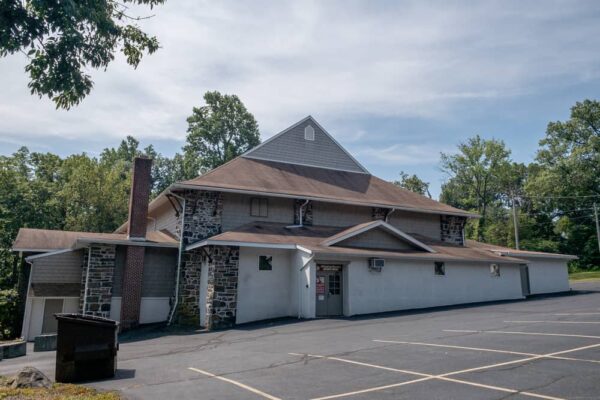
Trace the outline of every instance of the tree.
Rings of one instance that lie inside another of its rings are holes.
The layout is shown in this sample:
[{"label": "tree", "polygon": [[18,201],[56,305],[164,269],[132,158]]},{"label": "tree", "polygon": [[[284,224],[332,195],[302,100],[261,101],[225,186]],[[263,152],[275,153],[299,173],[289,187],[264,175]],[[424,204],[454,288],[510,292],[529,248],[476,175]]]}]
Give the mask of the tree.
[{"label": "tree", "polygon": [[153,6],[164,3],[164,0],[122,0],[62,1],[0,0],[0,57],[19,52],[24,53],[29,59],[29,63],[25,68],[30,77],[29,87],[32,94],[50,97],[55,103],[57,108],[68,109],[82,101],[91,90],[93,83],[90,75],[85,72],[90,68],[97,69],[106,69],[115,56],[115,52],[119,50],[125,55],[127,63],[136,68],[145,53],[153,53],[160,47],[157,38],[149,36],[134,23],[142,18],[129,16],[127,3]]},{"label": "tree", "polygon": [[600,264],[600,255],[598,248],[592,211],[593,202],[600,203],[600,102],[593,100],[585,100],[575,104],[571,109],[570,118],[566,121],[549,122],[545,138],[540,141],[540,147],[536,159],[536,170],[526,187],[528,193],[534,200],[537,207],[550,217],[556,220],[555,227],[556,233],[561,239],[560,250],[572,254],[579,255],[578,265],[585,268]]},{"label": "tree", "polygon": [[257,122],[254,117],[246,108],[239,98],[235,95],[224,95],[216,91],[210,92],[204,94],[206,105],[201,107],[194,107],[192,115],[187,119],[188,125],[187,143],[184,147],[187,173],[195,177],[202,166],[211,169],[219,166],[234,158],[260,143],[260,136]]},{"label": "tree", "polygon": [[508,172],[510,168],[510,152],[502,141],[492,139],[486,140],[477,135],[458,145],[458,154],[441,154],[441,160],[442,170],[449,175],[450,179],[442,187],[441,201],[460,208],[477,211],[481,216],[477,223],[474,235],[478,240],[485,241],[486,223],[490,206],[499,201],[506,188]]},{"label": "tree", "polygon": [[430,198],[432,197],[429,190],[430,183],[422,180],[415,174],[411,175],[402,171],[399,173],[401,179],[391,182],[395,185],[409,190],[422,195],[426,195]]}]

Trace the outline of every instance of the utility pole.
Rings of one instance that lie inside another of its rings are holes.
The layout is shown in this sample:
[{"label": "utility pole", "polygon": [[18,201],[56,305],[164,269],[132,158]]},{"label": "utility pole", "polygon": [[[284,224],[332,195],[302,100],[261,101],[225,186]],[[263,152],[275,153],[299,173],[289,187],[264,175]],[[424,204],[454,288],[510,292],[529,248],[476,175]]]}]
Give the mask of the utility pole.
[{"label": "utility pole", "polygon": [[598,215],[598,211],[596,203],[595,202],[593,206],[594,208],[595,220],[596,224],[597,238],[599,250],[600,252],[600,224]]},{"label": "utility pole", "polygon": [[519,235],[519,224],[516,207],[516,201],[514,195],[512,198],[512,204],[513,220],[515,235],[515,246],[516,250],[520,250]]}]

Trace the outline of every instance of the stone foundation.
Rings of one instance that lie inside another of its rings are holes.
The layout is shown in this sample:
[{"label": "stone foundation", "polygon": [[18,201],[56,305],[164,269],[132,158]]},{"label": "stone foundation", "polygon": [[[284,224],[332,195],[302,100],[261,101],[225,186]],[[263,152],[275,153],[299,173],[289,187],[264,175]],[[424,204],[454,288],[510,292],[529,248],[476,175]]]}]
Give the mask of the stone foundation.
[{"label": "stone foundation", "polygon": [[[80,311],[84,314],[108,318],[110,315],[112,294],[114,273],[116,252],[116,246],[110,245],[93,244],[84,254],[84,258],[82,276],[82,291],[80,299]],[[88,268],[88,255],[91,250],[91,257],[89,260],[89,279],[87,278]],[[87,279],[87,293],[85,292],[86,284]],[[85,309],[82,308],[85,301]]]},{"label": "stone foundation", "polygon": [[239,265],[239,247],[235,246],[213,246],[210,250],[210,260],[208,266],[208,283],[206,303],[206,328],[210,330],[216,329],[229,328],[235,325],[236,319],[238,271]]},{"label": "stone foundation", "polygon": [[466,217],[455,216],[447,215],[440,215],[441,231],[441,240],[446,242],[459,245],[464,246],[464,238],[463,231],[467,220]]}]

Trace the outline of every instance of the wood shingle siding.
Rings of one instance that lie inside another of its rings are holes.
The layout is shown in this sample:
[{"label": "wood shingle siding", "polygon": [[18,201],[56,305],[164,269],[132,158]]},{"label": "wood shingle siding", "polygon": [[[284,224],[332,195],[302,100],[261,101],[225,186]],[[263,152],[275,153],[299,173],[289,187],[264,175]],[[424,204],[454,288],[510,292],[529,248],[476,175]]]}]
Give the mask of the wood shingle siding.
[{"label": "wood shingle siding", "polygon": [[[145,248],[144,267],[142,282],[142,297],[173,297],[175,281],[175,274],[177,263],[177,249]],[[126,250],[124,246],[118,246],[116,256],[116,264],[114,276],[113,296],[120,297],[122,294],[122,289],[123,269],[125,265],[126,254]]]},{"label": "wood shingle siding", "polygon": [[[249,152],[244,156],[249,157],[295,164],[307,165],[316,167],[349,171],[363,173],[365,172],[361,166],[355,161],[328,135],[313,121],[309,119],[285,131],[278,136]],[[314,140],[305,140],[305,128],[310,125],[314,128]]]},{"label": "wood shingle siding", "polygon": [[395,227],[407,233],[415,233],[436,240],[440,240],[440,216],[433,214],[414,213],[397,210],[389,217],[388,222]]},{"label": "wood shingle siding", "polygon": [[82,249],[76,251],[66,252],[39,258],[33,261],[32,275],[31,280],[32,284],[39,283],[75,283],[80,284],[81,280],[81,268],[84,262]]},{"label": "wood shingle siding", "polygon": [[254,221],[259,221],[292,224],[294,221],[294,199],[268,197],[267,212],[267,217],[250,216],[250,204],[251,198],[255,196],[227,193],[223,193],[223,199],[222,231],[227,231],[241,226]]},{"label": "wood shingle siding", "polygon": [[401,239],[382,229],[373,229],[335,244],[335,246],[356,248],[377,249],[390,250],[394,251],[413,250],[416,248],[415,247]]},{"label": "wood shingle siding", "polygon": [[152,212],[152,216],[148,220],[148,225],[147,227],[148,231],[162,231],[166,230],[173,235],[178,236],[179,231],[180,219],[182,217],[177,217],[175,211],[171,205],[172,204],[165,204],[155,211]]}]

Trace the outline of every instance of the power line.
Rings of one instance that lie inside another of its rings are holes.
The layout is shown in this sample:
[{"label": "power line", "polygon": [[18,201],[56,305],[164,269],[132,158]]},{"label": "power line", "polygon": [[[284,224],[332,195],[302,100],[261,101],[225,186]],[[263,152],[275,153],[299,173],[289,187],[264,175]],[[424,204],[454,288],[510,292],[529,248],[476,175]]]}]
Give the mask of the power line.
[{"label": "power line", "polygon": [[542,199],[566,199],[570,198],[574,199],[579,198],[600,198],[600,195],[591,195],[571,196],[534,196],[524,195],[520,195],[516,197],[523,198],[528,198],[533,199],[537,198]]}]

